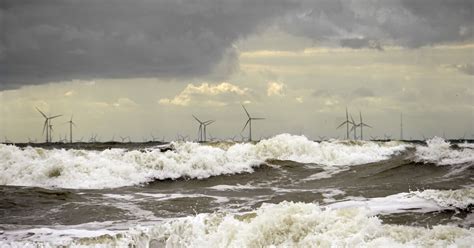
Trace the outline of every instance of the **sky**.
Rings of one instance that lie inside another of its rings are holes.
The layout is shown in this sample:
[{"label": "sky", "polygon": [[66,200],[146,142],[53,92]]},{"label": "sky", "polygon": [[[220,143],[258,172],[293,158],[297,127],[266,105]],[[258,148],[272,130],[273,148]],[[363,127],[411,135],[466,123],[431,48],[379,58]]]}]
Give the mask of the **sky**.
[{"label": "sky", "polygon": [[182,135],[197,139],[198,123],[192,118],[193,114],[204,120],[217,120],[207,128],[210,136],[221,139],[248,136],[248,131],[241,132],[247,118],[240,104],[245,104],[251,115],[267,119],[253,122],[253,135],[256,140],[282,133],[302,134],[314,140],[324,137],[345,138],[345,129],[335,129],[345,118],[345,108],[358,122],[360,117],[373,128],[364,130],[364,138],[389,136],[400,138],[400,116],[403,112],[404,139],[436,136],[474,138],[474,2],[470,0],[227,0],[218,1],[210,0],[114,0],[3,0],[0,6],[0,141],[43,141],[43,118],[36,107],[49,115],[64,115],[53,120],[55,141],[69,133],[69,127],[66,123],[72,117],[77,126],[74,130],[74,140],[88,140],[96,134],[101,141],[117,140],[128,135],[135,141],[158,139],[172,140]]}]

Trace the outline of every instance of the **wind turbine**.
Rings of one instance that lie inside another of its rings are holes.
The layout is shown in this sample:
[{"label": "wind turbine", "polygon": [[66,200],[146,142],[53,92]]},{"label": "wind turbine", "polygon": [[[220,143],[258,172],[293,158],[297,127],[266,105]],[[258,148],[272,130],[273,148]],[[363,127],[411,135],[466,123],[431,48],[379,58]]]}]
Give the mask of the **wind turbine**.
[{"label": "wind turbine", "polygon": [[[198,142],[202,142],[203,140],[203,130],[204,122],[203,122],[196,117],[197,116],[192,115],[195,120],[199,123],[198,134]],[[179,140],[179,137],[178,138]]]},{"label": "wind turbine", "polygon": [[252,120],[263,120],[266,118],[259,118],[251,117],[250,115],[244,106],[243,104],[242,106],[245,112],[248,117],[248,119],[241,132],[243,132],[247,126],[248,124],[249,126],[249,140],[251,143],[252,139]]},{"label": "wind turbine", "polygon": [[72,126],[77,127],[75,123],[73,121],[73,115],[71,115],[70,121],[69,121],[65,123],[69,123],[70,129],[70,143],[74,142],[73,141],[72,134],[72,127],[74,127]]},{"label": "wind turbine", "polygon": [[207,126],[215,122],[215,120],[209,120],[203,123],[204,142],[206,142],[207,138],[207,135],[206,130]]},{"label": "wind turbine", "polygon": [[359,113],[360,115],[360,120],[359,124],[355,125],[360,127],[360,133],[361,131],[360,136],[361,134],[360,139],[363,140],[363,129],[364,125],[366,127],[372,128],[371,126],[363,122],[362,116],[360,111]]},{"label": "wind turbine", "polygon": [[49,116],[49,117],[45,114],[37,107],[35,107],[38,112],[45,118],[45,121],[43,127],[43,134],[44,134],[46,130],[46,143],[50,142],[51,138],[51,136],[50,132],[52,129],[51,120],[58,117],[63,116],[61,115]]},{"label": "wind turbine", "polygon": [[355,125],[354,124],[354,123],[350,121],[349,122],[349,117],[347,107],[346,108],[346,120],[339,125],[336,129],[338,129],[343,126],[346,125],[346,139],[349,139],[349,124]]},{"label": "wind turbine", "polygon": [[90,138],[89,141],[89,142],[94,143],[98,142],[99,141],[98,138],[98,134],[96,134],[92,133]]},{"label": "wind turbine", "polygon": [[212,120],[204,121],[204,122],[199,119],[194,115],[192,115],[195,120],[201,125],[199,125],[198,134],[198,142],[205,142],[206,140],[206,127],[214,122],[214,120]]}]

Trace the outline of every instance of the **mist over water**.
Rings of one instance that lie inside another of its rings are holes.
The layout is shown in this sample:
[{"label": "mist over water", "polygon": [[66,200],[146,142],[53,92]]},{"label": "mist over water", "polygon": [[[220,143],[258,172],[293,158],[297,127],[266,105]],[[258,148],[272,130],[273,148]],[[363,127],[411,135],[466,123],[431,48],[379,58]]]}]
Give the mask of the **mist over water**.
[{"label": "mist over water", "polygon": [[0,145],[0,243],[2,247],[43,246],[73,246],[127,247],[133,245],[140,247],[204,247],[317,246],[402,246],[443,247],[452,245],[470,247],[474,242],[474,216],[472,212],[474,204],[474,150],[471,143],[452,144],[440,138],[428,139],[425,144],[394,141],[386,142],[333,140],[318,142],[312,141],[303,136],[282,134],[255,143],[214,142],[202,144],[187,142],[171,142],[172,150],[162,152],[159,147],[97,150],[22,148],[11,145]]}]

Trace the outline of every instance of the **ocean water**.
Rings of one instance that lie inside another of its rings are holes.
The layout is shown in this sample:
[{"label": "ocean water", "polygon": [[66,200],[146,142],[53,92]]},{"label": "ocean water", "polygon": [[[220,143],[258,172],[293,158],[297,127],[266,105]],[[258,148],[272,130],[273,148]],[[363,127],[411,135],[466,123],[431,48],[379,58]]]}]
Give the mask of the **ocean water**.
[{"label": "ocean water", "polygon": [[27,147],[0,144],[0,247],[474,247],[474,145],[470,143],[450,143],[440,138],[435,138],[422,142],[388,142],[331,140],[319,142],[312,141],[303,136],[282,134],[255,143],[214,142],[203,144],[188,142],[171,142],[173,150],[163,151],[162,147],[134,147],[92,150]]}]

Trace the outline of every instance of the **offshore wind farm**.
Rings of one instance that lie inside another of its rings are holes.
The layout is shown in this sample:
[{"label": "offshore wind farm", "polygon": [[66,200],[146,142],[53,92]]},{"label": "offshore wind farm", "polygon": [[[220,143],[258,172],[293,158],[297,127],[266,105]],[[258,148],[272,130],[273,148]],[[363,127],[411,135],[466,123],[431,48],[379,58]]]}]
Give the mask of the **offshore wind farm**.
[{"label": "offshore wind farm", "polygon": [[271,0],[174,1],[122,0],[27,1],[3,0],[0,6],[0,164],[0,247],[81,247],[122,248],[203,247],[474,247],[474,6],[472,0],[359,0]]}]

